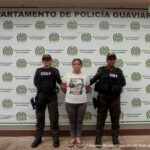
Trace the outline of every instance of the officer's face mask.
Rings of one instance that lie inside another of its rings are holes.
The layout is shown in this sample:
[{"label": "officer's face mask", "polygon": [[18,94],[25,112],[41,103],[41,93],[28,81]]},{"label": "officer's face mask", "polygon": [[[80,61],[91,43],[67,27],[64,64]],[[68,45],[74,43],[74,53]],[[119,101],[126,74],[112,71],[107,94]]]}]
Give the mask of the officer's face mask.
[{"label": "officer's face mask", "polygon": [[112,67],[115,66],[116,60],[115,58],[111,57],[107,59],[107,65]]},{"label": "officer's face mask", "polygon": [[46,67],[50,67],[52,63],[53,62],[49,59],[45,59],[43,60],[42,61],[42,62],[45,68]]}]

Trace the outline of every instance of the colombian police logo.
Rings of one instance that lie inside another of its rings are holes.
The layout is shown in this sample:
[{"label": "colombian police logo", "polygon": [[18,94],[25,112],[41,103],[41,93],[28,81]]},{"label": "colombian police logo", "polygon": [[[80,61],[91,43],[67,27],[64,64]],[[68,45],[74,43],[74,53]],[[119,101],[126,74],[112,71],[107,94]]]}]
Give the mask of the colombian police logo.
[{"label": "colombian police logo", "polygon": [[120,33],[115,33],[113,36],[113,41],[116,42],[122,42],[123,40],[123,35]]},{"label": "colombian police logo", "polygon": [[83,33],[81,36],[81,40],[85,42],[90,42],[91,40],[91,34],[89,33]]},{"label": "colombian police logo", "polygon": [[146,42],[150,42],[150,34],[146,34],[145,36],[145,40]]},{"label": "colombian police logo", "polygon": [[74,55],[72,56],[77,55],[78,49],[77,51],[77,47],[73,46],[69,46],[71,47],[68,47],[67,51],[68,55]]},{"label": "colombian police logo", "polygon": [[123,60],[121,59],[117,59],[116,62],[115,66],[119,68],[122,68],[123,66]]},{"label": "colombian police logo", "polygon": [[45,50],[43,46],[39,46],[35,48],[35,54],[40,56],[44,54],[45,54]]},{"label": "colombian police logo", "polygon": [[38,20],[35,24],[35,28],[38,30],[46,29],[45,28],[45,22],[40,20]]},{"label": "colombian police logo", "polygon": [[20,42],[26,42],[27,41],[27,37],[26,33],[19,33],[17,36],[17,41]]},{"label": "colombian police logo", "polygon": [[149,59],[147,60],[146,61],[146,67],[148,67],[149,69],[150,65],[150,59]]},{"label": "colombian police logo", "polygon": [[4,82],[11,82],[13,79],[13,75],[11,73],[7,72],[5,73],[4,73],[2,77]]},{"label": "colombian police logo", "polygon": [[59,34],[57,33],[51,33],[49,36],[49,41],[51,41],[58,42],[59,40]]},{"label": "colombian police logo", "polygon": [[10,99],[4,99],[2,103],[3,108],[12,108],[13,104],[12,100]]},{"label": "colombian police logo", "polygon": [[52,63],[52,67],[56,67],[55,68],[59,67],[59,63],[58,59],[53,59]]},{"label": "colombian police logo", "polygon": [[150,119],[150,110],[146,112],[146,115],[147,119]]},{"label": "colombian police logo", "polygon": [[106,46],[102,46],[99,50],[100,55],[107,55],[110,51],[110,49]]},{"label": "colombian police logo", "polygon": [[141,74],[138,72],[134,72],[133,74],[132,72],[131,79],[134,81],[140,81],[141,79]]},{"label": "colombian police logo", "polygon": [[141,105],[141,99],[139,98],[134,98],[132,101],[132,106],[135,107],[140,107]]},{"label": "colombian police logo", "polygon": [[131,30],[139,30],[140,29],[140,25],[139,22],[132,22],[130,25]]},{"label": "colombian police logo", "polygon": [[91,120],[92,118],[92,113],[88,111],[87,111],[84,116],[84,120]]},{"label": "colombian police logo", "polygon": [[18,112],[16,115],[16,119],[19,121],[25,121],[27,118],[27,114],[24,112]]},{"label": "colombian police logo", "polygon": [[6,56],[12,56],[13,55],[13,51],[12,47],[8,46],[7,46],[3,48],[3,55]]},{"label": "colombian police logo", "polygon": [[25,59],[18,59],[16,63],[17,68],[25,68],[27,65],[27,63]]},{"label": "colombian police logo", "polygon": [[147,85],[146,90],[147,93],[150,93],[150,85]]},{"label": "colombian police logo", "polygon": [[121,111],[120,115],[120,119],[122,119],[123,121],[124,117],[124,113]]},{"label": "colombian police logo", "polygon": [[19,85],[18,87],[17,85],[16,92],[18,94],[26,94],[27,90],[27,88],[23,85]]},{"label": "colombian police logo", "polygon": [[108,30],[109,28],[109,23],[106,21],[101,21],[99,24],[99,28],[102,30]]},{"label": "colombian police logo", "polygon": [[78,25],[76,21],[74,20],[70,20],[67,24],[67,28],[71,30],[74,30],[78,28]]},{"label": "colombian police logo", "polygon": [[9,30],[13,29],[13,22],[10,20],[6,20],[3,24],[3,29],[5,30]]},{"label": "colombian police logo", "polygon": [[82,60],[83,66],[84,67],[91,67],[92,63],[90,59],[84,59]]},{"label": "colombian police logo", "polygon": [[132,47],[131,52],[131,54],[135,56],[139,56],[141,52],[140,48],[138,47]]}]

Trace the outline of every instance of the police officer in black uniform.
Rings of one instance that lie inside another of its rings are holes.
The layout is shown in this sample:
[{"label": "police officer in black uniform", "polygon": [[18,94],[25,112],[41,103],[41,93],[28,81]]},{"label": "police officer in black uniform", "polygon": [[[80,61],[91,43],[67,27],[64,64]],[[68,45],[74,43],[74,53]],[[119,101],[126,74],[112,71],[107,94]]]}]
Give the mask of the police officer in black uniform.
[{"label": "police officer in black uniform", "polygon": [[52,61],[52,59],[50,55],[46,54],[42,56],[42,62],[44,66],[36,70],[34,78],[34,85],[36,86],[37,90],[37,95],[35,99],[36,101],[36,117],[37,121],[36,126],[35,139],[32,144],[31,146],[34,148],[38,146],[42,141],[42,137],[44,129],[45,123],[45,113],[46,105],[48,108],[49,115],[50,121],[50,126],[52,133],[53,141],[53,145],[54,147],[58,147],[59,145],[59,129],[58,118],[59,120],[58,105],[57,96],[58,88],[56,84],[56,83],[61,84],[62,82],[60,77],[59,70],[55,68],[51,67]]},{"label": "police officer in black uniform", "polygon": [[126,85],[125,77],[124,77],[123,73],[120,68],[115,67],[116,60],[116,56],[115,53],[108,53],[106,61],[107,61],[107,65],[105,66],[99,67],[97,72],[95,76],[91,79],[90,83],[91,85],[96,82],[94,89],[98,94],[96,102],[97,107],[98,107],[97,111],[97,115],[96,134],[96,138],[95,143],[97,147],[101,147],[101,139],[103,135],[103,130],[105,123],[105,122],[107,115],[108,109],[109,111],[111,120],[112,128],[112,135],[113,143],[114,145],[119,144],[119,138],[118,140],[119,132],[119,121],[121,109],[120,108],[120,96],[122,91],[122,87]]}]

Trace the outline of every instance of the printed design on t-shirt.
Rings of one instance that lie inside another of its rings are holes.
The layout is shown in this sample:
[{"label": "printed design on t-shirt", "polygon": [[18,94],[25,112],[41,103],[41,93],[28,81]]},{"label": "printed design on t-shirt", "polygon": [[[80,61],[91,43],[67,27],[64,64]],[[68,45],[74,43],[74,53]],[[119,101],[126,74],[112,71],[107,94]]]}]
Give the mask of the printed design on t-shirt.
[{"label": "printed design on t-shirt", "polygon": [[82,95],[83,94],[84,80],[83,78],[70,78],[69,82],[69,86],[70,90],[69,88],[69,94],[76,95]]}]

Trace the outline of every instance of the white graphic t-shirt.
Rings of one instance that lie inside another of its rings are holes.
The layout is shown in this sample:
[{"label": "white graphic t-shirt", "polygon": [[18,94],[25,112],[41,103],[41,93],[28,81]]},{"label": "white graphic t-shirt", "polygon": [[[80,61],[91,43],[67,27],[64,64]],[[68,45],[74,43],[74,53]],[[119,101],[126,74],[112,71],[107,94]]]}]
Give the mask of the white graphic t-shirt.
[{"label": "white graphic t-shirt", "polygon": [[74,72],[68,72],[70,73],[66,73],[63,78],[62,81],[67,84],[67,90],[65,100],[65,102],[70,103],[86,103],[87,101],[87,96],[85,86],[89,85],[90,84],[90,80],[89,80],[88,76],[82,73],[78,74],[72,73]]}]

